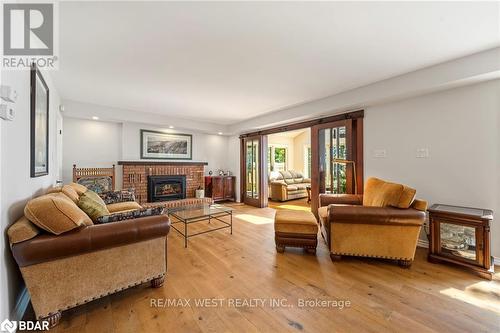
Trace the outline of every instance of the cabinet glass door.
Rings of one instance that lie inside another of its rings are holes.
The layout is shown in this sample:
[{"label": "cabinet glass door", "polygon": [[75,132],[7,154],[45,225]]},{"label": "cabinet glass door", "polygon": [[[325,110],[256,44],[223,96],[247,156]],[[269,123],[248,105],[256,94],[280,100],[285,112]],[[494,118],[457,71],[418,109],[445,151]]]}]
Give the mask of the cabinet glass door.
[{"label": "cabinet glass door", "polygon": [[459,257],[463,259],[467,259],[473,261],[477,261],[476,228],[474,227],[441,222],[440,225],[440,235],[441,253],[450,256]]}]

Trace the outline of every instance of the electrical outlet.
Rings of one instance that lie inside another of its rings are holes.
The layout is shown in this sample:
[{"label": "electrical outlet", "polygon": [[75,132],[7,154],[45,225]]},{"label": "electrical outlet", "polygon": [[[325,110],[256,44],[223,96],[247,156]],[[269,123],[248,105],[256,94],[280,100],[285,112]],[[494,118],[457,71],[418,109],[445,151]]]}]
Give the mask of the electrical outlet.
[{"label": "electrical outlet", "polygon": [[416,151],[416,158],[428,158],[429,156],[429,149],[427,148],[418,148]]},{"label": "electrical outlet", "polygon": [[386,158],[387,156],[386,150],[384,149],[375,149],[373,152],[373,156],[376,158]]}]

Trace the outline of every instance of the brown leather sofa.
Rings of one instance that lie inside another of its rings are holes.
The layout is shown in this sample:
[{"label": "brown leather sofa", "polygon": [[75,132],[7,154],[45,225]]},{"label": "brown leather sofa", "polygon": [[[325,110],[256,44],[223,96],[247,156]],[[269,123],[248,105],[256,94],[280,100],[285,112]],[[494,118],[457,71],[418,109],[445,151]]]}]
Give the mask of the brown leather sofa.
[{"label": "brown leather sofa", "polygon": [[269,182],[269,198],[274,201],[285,201],[295,199],[304,198],[308,197],[306,186],[310,186],[311,180],[303,177],[302,173],[292,170],[288,171],[284,171],[276,172],[270,175]]},{"label": "brown leather sofa", "polygon": [[[56,235],[41,229],[24,217],[13,224],[8,230],[12,253],[19,267],[28,290],[37,319],[49,321],[50,326],[55,326],[61,317],[61,312],[74,307],[139,284],[150,282],[153,287],[160,287],[163,283],[166,272],[166,248],[167,238],[170,228],[170,222],[167,215],[156,215],[102,224],[81,225],[69,231]],[[113,204],[116,209],[120,205],[125,211],[137,206],[134,202]],[[45,194],[60,199],[62,194]],[[67,199],[64,203],[73,208]],[[56,218],[57,214],[51,214]]]},{"label": "brown leather sofa", "polygon": [[338,195],[320,194],[320,207],[318,211],[321,233],[328,245],[332,261],[340,260],[342,256],[356,256],[382,258],[397,260],[399,265],[403,267],[409,267],[413,261],[421,228],[425,220],[427,204],[425,201],[415,199],[415,190],[404,185],[386,182],[375,178],[370,178],[365,185],[364,195],[342,194]]}]

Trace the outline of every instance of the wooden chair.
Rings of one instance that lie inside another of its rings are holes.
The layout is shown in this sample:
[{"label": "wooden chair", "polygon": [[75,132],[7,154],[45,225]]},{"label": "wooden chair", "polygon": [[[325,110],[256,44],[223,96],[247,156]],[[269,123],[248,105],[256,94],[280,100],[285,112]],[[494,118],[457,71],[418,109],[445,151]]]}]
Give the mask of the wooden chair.
[{"label": "wooden chair", "polygon": [[77,168],[75,164],[73,166],[73,182],[81,184],[89,187],[88,185],[93,183],[96,187],[98,181],[103,180],[110,180],[110,186],[112,187],[106,190],[115,191],[115,164],[110,168]]}]

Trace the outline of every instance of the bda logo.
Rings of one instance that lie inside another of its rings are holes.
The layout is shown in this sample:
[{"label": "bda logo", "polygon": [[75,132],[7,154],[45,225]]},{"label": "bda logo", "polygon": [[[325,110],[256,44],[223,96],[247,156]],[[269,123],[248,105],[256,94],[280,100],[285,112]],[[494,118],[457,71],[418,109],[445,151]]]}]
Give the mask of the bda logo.
[{"label": "bda logo", "polygon": [[0,325],[0,331],[12,333],[16,331],[17,326],[17,322],[15,321],[10,321],[9,319],[5,319]]}]

